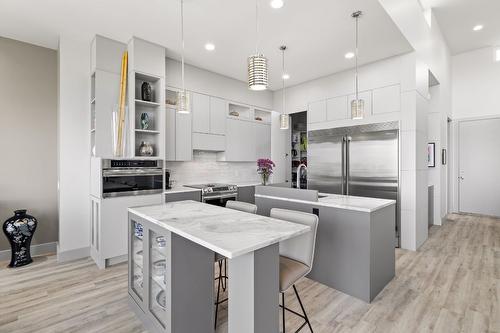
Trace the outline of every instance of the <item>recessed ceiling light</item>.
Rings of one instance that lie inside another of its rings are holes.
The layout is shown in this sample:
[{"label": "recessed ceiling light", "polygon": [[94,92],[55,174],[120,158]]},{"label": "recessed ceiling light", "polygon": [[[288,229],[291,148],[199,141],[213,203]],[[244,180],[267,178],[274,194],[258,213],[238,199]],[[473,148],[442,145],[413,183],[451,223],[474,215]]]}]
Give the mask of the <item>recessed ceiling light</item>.
[{"label": "recessed ceiling light", "polygon": [[485,26],[478,24],[480,25],[477,25],[473,27],[473,31],[479,31],[483,29],[484,27]]},{"label": "recessed ceiling light", "polygon": [[277,9],[282,8],[284,4],[283,0],[273,0],[270,2],[270,6],[275,9]]},{"label": "recessed ceiling light", "polygon": [[290,78],[290,75],[286,73],[282,75],[282,79],[287,80]]},{"label": "recessed ceiling light", "polygon": [[345,54],[345,58],[347,59],[351,59],[355,57],[355,54],[353,52],[349,52]]},{"label": "recessed ceiling light", "polygon": [[206,43],[205,45],[205,49],[208,51],[213,51],[215,49],[215,45],[212,43]]}]

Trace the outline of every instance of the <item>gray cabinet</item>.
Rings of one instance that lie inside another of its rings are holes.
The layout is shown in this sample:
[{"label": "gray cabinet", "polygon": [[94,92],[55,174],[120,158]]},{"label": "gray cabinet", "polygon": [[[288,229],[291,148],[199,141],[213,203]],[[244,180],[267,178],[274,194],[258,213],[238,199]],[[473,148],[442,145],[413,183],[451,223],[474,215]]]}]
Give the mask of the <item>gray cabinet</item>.
[{"label": "gray cabinet", "polygon": [[166,107],[166,146],[166,161],[187,161],[192,160],[192,133],[191,114],[178,113],[176,109]]},{"label": "gray cabinet", "polygon": [[272,125],[268,124],[254,123],[255,129],[256,151],[256,158],[271,158],[271,126]]},{"label": "gray cabinet", "polygon": [[254,204],[255,202],[255,186],[240,186],[242,187],[238,187],[238,201],[240,201]]},{"label": "gray cabinet", "polygon": [[171,202],[188,200],[201,201],[201,192],[199,191],[189,191],[187,192],[180,192],[170,193],[166,192],[165,195],[165,202]]}]

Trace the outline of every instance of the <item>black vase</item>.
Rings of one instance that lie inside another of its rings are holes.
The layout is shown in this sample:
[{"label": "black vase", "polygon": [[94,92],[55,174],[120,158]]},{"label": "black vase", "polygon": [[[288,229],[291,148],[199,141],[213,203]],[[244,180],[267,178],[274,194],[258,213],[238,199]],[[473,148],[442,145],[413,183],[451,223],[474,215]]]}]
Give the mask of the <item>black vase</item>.
[{"label": "black vase", "polygon": [[151,102],[152,100],[152,89],[150,83],[146,82],[143,82],[141,88],[141,96],[142,100]]},{"label": "black vase", "polygon": [[37,226],[37,220],[32,216],[26,214],[26,210],[16,210],[14,216],[6,220],[3,225],[3,230],[9,241],[11,246],[11,259],[9,267],[18,267],[26,265],[32,262],[30,251],[30,246],[32,238]]}]

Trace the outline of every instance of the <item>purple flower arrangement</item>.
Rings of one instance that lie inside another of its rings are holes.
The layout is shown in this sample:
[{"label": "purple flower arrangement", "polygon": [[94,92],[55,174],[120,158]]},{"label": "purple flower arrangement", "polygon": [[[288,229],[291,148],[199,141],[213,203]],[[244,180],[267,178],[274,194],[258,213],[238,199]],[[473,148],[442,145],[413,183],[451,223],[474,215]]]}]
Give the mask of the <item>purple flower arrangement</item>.
[{"label": "purple flower arrangement", "polygon": [[270,159],[258,159],[257,162],[257,171],[261,176],[263,185],[266,185],[268,181],[270,176],[273,172],[273,168],[275,167],[275,163]]}]

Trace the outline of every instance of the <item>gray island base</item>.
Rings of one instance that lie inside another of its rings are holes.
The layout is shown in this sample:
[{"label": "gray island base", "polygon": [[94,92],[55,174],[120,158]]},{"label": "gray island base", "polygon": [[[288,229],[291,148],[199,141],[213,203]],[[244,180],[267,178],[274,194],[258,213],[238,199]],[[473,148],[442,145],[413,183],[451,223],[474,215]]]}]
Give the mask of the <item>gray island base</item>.
[{"label": "gray island base", "polygon": [[229,298],[228,305],[228,333],[271,332],[277,333],[279,328],[278,307],[279,281],[279,242],[310,231],[309,227],[266,217],[237,211],[193,201],[182,201],[153,206],[129,208],[129,304],[150,332],[184,333],[189,332],[214,332],[214,257],[216,252],[228,258],[231,281],[228,285]]},{"label": "gray island base", "polygon": [[271,208],[279,208],[295,210],[317,214],[319,219],[313,268],[308,277],[323,284],[369,303],[373,300],[392,279],[395,275],[395,236],[396,202],[392,200],[325,194],[318,195],[317,191],[292,189],[288,188],[267,186],[257,186],[255,198],[259,214],[268,216]]}]

